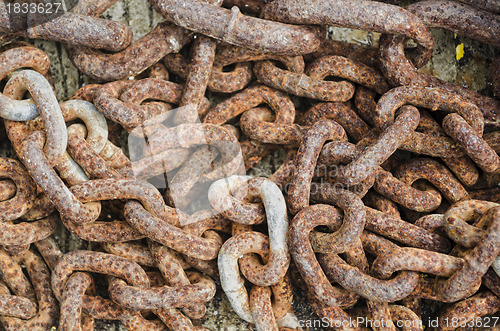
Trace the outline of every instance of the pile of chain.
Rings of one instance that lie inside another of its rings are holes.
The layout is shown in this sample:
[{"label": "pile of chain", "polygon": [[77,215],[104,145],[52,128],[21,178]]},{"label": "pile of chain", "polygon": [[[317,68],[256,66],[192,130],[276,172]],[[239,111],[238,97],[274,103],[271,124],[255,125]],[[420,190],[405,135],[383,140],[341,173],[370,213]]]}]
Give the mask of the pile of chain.
[{"label": "pile of chain", "polygon": [[[16,158],[0,158],[0,320],[6,330],[93,330],[95,320],[118,320],[129,330],[200,330],[207,303],[214,297],[219,283],[237,315],[260,330],[293,330],[303,326],[292,311],[293,288],[300,288],[318,316],[336,330],[422,330],[422,302],[441,302],[438,331],[482,327],[482,317],[500,311],[500,101],[417,71],[430,60],[435,45],[429,27],[441,28],[500,47],[500,6],[497,0],[474,1],[426,0],[404,7],[364,0],[210,0],[151,0],[153,8],[167,19],[134,43],[129,26],[98,17],[117,0],[82,0],[69,12],[41,24],[3,19],[8,15],[5,3],[0,4],[0,81],[0,113],[5,129],[1,139],[10,143]],[[50,76],[48,55],[28,43],[12,40],[18,36],[61,41],[75,66],[97,83],[81,87],[69,101],[58,102],[51,81],[64,79]],[[382,33],[377,49],[326,39],[327,26],[338,26]],[[280,149],[288,153],[285,162],[268,178],[243,175],[269,154]],[[89,242],[92,249],[62,252],[53,233],[62,226],[73,235]],[[194,204],[201,187],[205,187],[210,207],[190,214],[183,208]],[[146,140],[139,159],[131,158],[124,136]],[[500,97],[500,60],[493,61],[490,79],[496,96]],[[165,190],[151,183],[165,175],[171,178]],[[406,45],[411,38],[417,47]]]}]

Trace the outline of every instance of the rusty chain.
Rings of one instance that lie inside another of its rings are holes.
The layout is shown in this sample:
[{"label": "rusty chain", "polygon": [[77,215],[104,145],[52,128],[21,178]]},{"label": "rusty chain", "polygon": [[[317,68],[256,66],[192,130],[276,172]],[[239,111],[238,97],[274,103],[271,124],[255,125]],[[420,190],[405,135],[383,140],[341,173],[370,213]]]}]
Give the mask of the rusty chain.
[{"label": "rusty chain", "polygon": [[[420,0],[405,7],[375,1],[231,0],[151,0],[151,6],[167,20],[133,43],[130,26],[101,17],[117,0],[80,0],[71,10],[50,18],[26,13],[11,13],[7,3],[0,4],[0,115],[3,125],[0,136],[12,153],[0,158],[0,322],[5,330],[98,330],[97,320],[114,320],[129,330],[202,330],[208,304],[218,292],[224,292],[237,315],[258,330],[305,330],[308,324],[292,304],[295,296],[308,303],[318,318],[336,330],[422,330],[425,325],[440,331],[495,326],[490,316],[500,311],[500,142],[499,59],[492,60],[488,96],[419,71],[431,58],[435,43],[430,28],[439,28],[499,47],[500,9],[495,1]],[[62,42],[77,69],[93,80],[65,101],[57,100],[52,76],[47,54],[17,37]],[[323,37],[330,25],[382,34],[377,47],[356,45]],[[60,235],[77,237],[83,245],[67,249]],[[287,155],[284,161],[259,173],[279,151]],[[424,308],[429,299],[440,308],[429,316]],[[417,47],[408,48],[407,39],[412,39]]]}]

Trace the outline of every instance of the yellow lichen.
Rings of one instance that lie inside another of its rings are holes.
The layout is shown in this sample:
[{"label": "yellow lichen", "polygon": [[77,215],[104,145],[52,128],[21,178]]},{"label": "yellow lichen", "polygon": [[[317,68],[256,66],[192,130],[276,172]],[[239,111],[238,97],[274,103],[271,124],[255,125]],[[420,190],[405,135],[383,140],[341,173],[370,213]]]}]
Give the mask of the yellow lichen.
[{"label": "yellow lichen", "polygon": [[460,44],[456,46],[456,59],[457,61],[461,59],[462,57],[463,59],[464,53],[464,45],[465,44],[461,43]]}]

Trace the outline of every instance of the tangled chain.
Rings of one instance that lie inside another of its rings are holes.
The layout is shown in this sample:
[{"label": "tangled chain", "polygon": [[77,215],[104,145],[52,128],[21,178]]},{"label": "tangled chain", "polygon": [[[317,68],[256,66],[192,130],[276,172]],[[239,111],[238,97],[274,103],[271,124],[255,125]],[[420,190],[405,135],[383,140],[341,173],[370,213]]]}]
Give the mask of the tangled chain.
[{"label": "tangled chain", "polygon": [[[500,48],[500,7],[495,0],[476,1],[424,0],[405,7],[367,0],[151,0],[152,7],[167,20],[133,43],[128,25],[98,17],[117,1],[81,0],[72,10],[49,20],[38,21],[28,15],[8,20],[10,6],[0,3],[0,115],[4,127],[0,137],[12,147],[14,158],[0,157],[0,322],[6,330],[93,330],[95,320],[116,320],[129,330],[201,330],[207,304],[222,289],[237,315],[260,331],[304,329],[292,306],[293,295],[305,295],[314,312],[334,330],[423,330],[422,307],[429,299],[438,305],[435,330],[466,329],[483,317],[500,312],[500,100],[500,59],[491,62],[492,93],[488,97],[417,70],[431,59],[435,43],[429,28],[442,28]],[[64,78],[51,76],[47,54],[16,37],[58,41],[63,44],[76,68],[95,82],[79,89],[70,100],[58,102],[52,82]],[[325,28],[331,25],[381,33],[379,46],[367,47],[325,39]],[[287,160],[267,178],[249,176],[245,173],[276,150],[285,150]],[[55,235],[61,229],[89,243],[87,250],[62,250]],[[411,38],[417,47],[406,47]]]}]

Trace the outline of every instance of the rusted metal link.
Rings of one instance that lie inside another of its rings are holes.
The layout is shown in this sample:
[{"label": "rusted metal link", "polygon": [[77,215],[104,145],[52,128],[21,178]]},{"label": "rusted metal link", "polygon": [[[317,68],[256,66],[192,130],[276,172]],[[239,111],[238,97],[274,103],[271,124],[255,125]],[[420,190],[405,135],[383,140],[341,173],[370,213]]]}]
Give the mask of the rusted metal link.
[{"label": "rusted metal link", "polygon": [[15,185],[14,195],[0,202],[0,222],[6,222],[16,220],[25,214],[32,206],[36,197],[35,192],[35,184],[22,164],[17,160],[6,158],[0,158],[0,177],[10,179]]},{"label": "rusted metal link", "polygon": [[346,289],[373,301],[392,302],[397,301],[407,296],[413,291],[417,284],[418,280],[418,274],[413,272],[402,272],[390,280],[381,280],[370,276],[358,268],[348,264],[336,254],[319,255],[319,260],[327,276],[337,282]]},{"label": "rusted metal link", "polygon": [[73,251],[63,255],[56,264],[52,273],[51,285],[55,295],[60,301],[63,297],[63,293],[68,280],[75,271],[86,271],[100,273],[122,278],[128,281],[129,284],[146,288],[150,285],[149,279],[143,269],[136,263],[124,258],[113,255],[100,252],[90,251]]},{"label": "rusted metal link", "polygon": [[232,176],[227,178],[218,180],[211,185],[208,194],[209,201],[214,209],[225,217],[239,224],[243,224],[248,225],[262,223],[265,219],[265,212],[264,207],[260,204],[243,201],[239,200],[237,196],[234,196],[235,191],[244,192],[242,199],[245,198],[249,191],[252,184],[251,176]]},{"label": "rusted metal link", "polygon": [[451,204],[462,200],[468,200],[468,194],[464,187],[459,183],[447,169],[447,168],[435,160],[420,158],[415,158],[405,163],[396,170],[395,174],[398,179],[407,184],[412,185],[416,181],[420,179],[425,179],[432,183],[444,196]]},{"label": "rusted metal link", "polygon": [[291,291],[290,294],[290,298],[289,305],[283,313],[283,317],[277,314],[275,305],[271,301],[271,293],[275,294],[275,299],[277,302],[281,298],[274,288],[255,286],[251,290],[249,299],[250,301],[250,308],[255,324],[257,330],[279,330],[283,331],[290,330],[296,330],[299,326],[296,320],[297,318],[291,311]]},{"label": "rusted metal link", "polygon": [[461,182],[468,186],[473,185],[478,179],[479,173],[473,162],[456,143],[445,135],[445,131],[427,111],[421,111],[421,121],[418,128],[421,132],[414,132],[412,139],[407,140],[401,147],[401,149],[421,154],[432,156],[439,156],[454,173]]},{"label": "rusted metal link", "polygon": [[385,80],[381,73],[374,69],[368,66],[345,57],[337,56],[324,56],[317,59],[308,66],[305,73],[314,79],[324,78],[328,76],[340,77],[371,89],[382,95],[390,89],[390,85]]},{"label": "rusted metal link", "polygon": [[92,282],[92,278],[86,273],[80,272],[76,272],[67,280],[61,303],[59,329],[64,331],[69,330],[82,330],[81,323],[82,325],[82,300],[85,292]]},{"label": "rusted metal link", "polygon": [[419,121],[419,111],[414,107],[410,106],[406,106],[401,109],[400,114],[392,125],[386,128],[375,142],[366,148],[351,162],[345,166],[339,166],[336,172],[332,174],[333,178],[338,182],[348,187],[355,185],[359,183],[375,173],[380,165],[388,159],[399,147],[402,143],[410,137],[412,132],[416,129]]},{"label": "rusted metal link", "polygon": [[236,6],[230,10],[205,3],[198,0],[181,1],[173,0],[152,0],[153,8],[168,20],[185,28],[235,45],[253,49],[260,52],[291,56],[310,53],[320,45],[317,33],[309,28],[280,23],[243,15]]},{"label": "rusted metal link", "polygon": [[[3,3],[0,7],[0,15],[8,18],[1,23],[0,30],[3,34],[10,34],[31,39],[42,39],[62,42],[73,45],[77,45],[105,49],[111,51],[118,51],[129,45],[132,39],[132,33],[130,28],[126,25],[122,23],[93,17],[73,12],[67,12],[60,15],[56,13],[48,13],[49,9],[47,7],[47,13],[35,13],[31,10],[29,16],[21,10],[17,13],[13,11]],[[15,24],[10,23],[15,20]]]},{"label": "rusted metal link", "polygon": [[347,101],[353,97],[355,89],[353,84],[347,81],[328,81],[322,80],[327,76],[339,76],[343,78],[349,75],[342,71],[344,69],[349,70],[343,66],[335,66],[335,70],[331,70],[324,72],[319,72],[312,69],[305,73],[296,73],[285,70],[279,68],[270,61],[261,61],[256,63],[254,68],[254,72],[260,82],[274,88],[296,95],[324,101]]},{"label": "rusted metal link", "polygon": [[[381,281],[370,277],[361,270],[355,267],[350,266],[341,260],[334,254],[320,255],[320,260],[323,264],[325,273],[340,283],[343,287],[360,294],[369,298],[376,298],[376,300],[389,301],[397,300],[408,295],[417,284],[418,275],[409,273],[407,274],[403,273],[397,277],[389,281]],[[342,306],[334,301],[335,297],[339,297],[340,292],[325,298],[325,293],[331,293],[329,283],[318,282],[318,277],[308,277],[314,270],[320,267],[314,267],[308,262],[309,258],[305,255],[310,249],[305,250],[305,245],[295,246],[294,238],[299,238],[299,234],[295,232],[292,225],[292,251],[296,263],[305,281],[314,292],[324,298],[321,301],[330,306]],[[295,218],[293,222],[307,211],[307,219],[310,224],[307,226],[312,228],[320,224],[324,224],[326,220],[324,219],[317,221],[318,217],[318,212],[316,209],[321,205],[315,205],[302,210]],[[322,275],[321,278],[325,277],[322,270],[317,273],[315,270],[315,275]],[[305,234],[300,234],[301,238]]]},{"label": "rusted metal link", "polygon": [[274,60],[283,63],[287,68],[289,70],[296,73],[300,73],[304,72],[305,64],[302,56],[282,56],[270,53],[262,53],[246,48],[227,44],[218,46],[216,51],[215,64],[217,66],[226,66],[237,63],[252,61]]},{"label": "rusted metal link", "polygon": [[90,177],[99,179],[104,178],[117,178],[121,177],[121,174],[109,165],[95,150],[90,144],[92,142],[86,140],[85,137],[87,133],[85,126],[78,124],[73,124],[68,129],[68,152],[72,158]]},{"label": "rusted metal link", "polygon": [[139,232],[125,221],[121,220],[117,220],[113,217],[110,221],[94,221],[93,223],[85,224],[76,224],[64,218],[61,219],[61,220],[66,229],[79,238],[87,241],[96,242],[127,242],[127,241],[143,239],[145,236]]},{"label": "rusted metal link", "polygon": [[416,248],[420,248],[443,253],[448,253],[451,249],[449,241],[444,237],[400,219],[367,207],[366,229],[369,230],[396,241]]},{"label": "rusted metal link", "polygon": [[[452,83],[446,82],[438,78],[419,72],[410,61],[406,58],[405,51],[405,38],[397,35],[382,35],[380,39],[380,60],[382,64],[381,68],[387,80],[394,85],[412,85],[416,88],[420,87],[427,88],[437,88],[448,91],[450,93],[458,95],[479,107],[484,116],[484,122],[489,125],[494,126],[498,126],[500,122],[499,115],[500,105],[500,101],[492,98],[481,95],[475,92]],[[437,100],[440,98],[436,95],[433,97]]]},{"label": "rusted metal link", "polygon": [[[478,9],[472,7],[468,5],[446,0],[425,0],[407,6],[406,9],[417,16],[428,26],[434,28],[439,27],[453,32],[459,35],[464,36],[497,46],[500,46],[500,19],[497,15]],[[460,20],[456,19],[460,16]],[[466,24],[462,23],[466,20]]]},{"label": "rusted metal link", "polygon": [[374,184],[374,188],[376,192],[381,194],[386,197],[406,208],[420,212],[430,212],[435,210],[442,204],[442,198],[440,193],[429,185],[421,183],[417,188],[402,181],[395,177],[389,172],[383,170],[379,170]]},{"label": "rusted metal link", "polygon": [[167,102],[173,102],[178,103],[181,97],[182,89],[180,85],[159,79],[152,79],[148,78],[137,82],[125,81],[119,81],[108,83],[97,89],[94,95],[94,102],[99,110],[108,118],[120,124],[129,131],[141,124],[148,119],[166,112],[172,109],[167,104],[156,102],[147,103],[141,106],[142,101],[149,98],[160,99]]},{"label": "rusted metal link", "polygon": [[215,283],[208,277],[195,273],[191,274],[193,285],[187,285],[179,287],[170,287],[166,286],[151,288],[144,288],[140,286],[133,286],[127,285],[125,281],[115,277],[111,282],[109,288],[110,298],[122,306],[129,309],[157,309],[179,307],[185,306],[192,302],[202,302],[210,300],[215,294]]},{"label": "rusted metal link", "polygon": [[315,52],[304,55],[304,59],[310,62],[317,58],[329,55],[333,55],[345,57],[369,66],[373,68],[379,68],[378,55],[378,48],[355,44],[343,41],[335,40],[329,38],[325,38],[319,48]]},{"label": "rusted metal link", "polygon": [[288,241],[287,237],[288,231],[288,220],[285,200],[279,188],[272,182],[266,179],[260,178],[254,178],[249,185],[249,197],[258,197],[261,199],[265,209],[269,236],[269,252],[264,258],[265,264],[263,265],[255,255],[249,257],[239,262],[242,273],[247,280],[258,286],[270,286],[276,284],[285,274],[290,262],[290,257],[288,249]]},{"label": "rusted metal link", "polygon": [[481,281],[481,277],[486,273],[489,267],[498,255],[500,250],[494,243],[498,241],[500,218],[500,207],[493,207],[486,212],[483,216],[483,220],[488,226],[482,239],[464,258],[466,262],[463,267],[458,270],[447,280],[442,282],[436,287],[435,294],[441,301],[448,302],[454,302],[465,298],[476,292]]},{"label": "rusted metal link", "polygon": [[[232,307],[241,318],[251,323],[255,323],[251,311],[251,305],[247,291],[244,285],[244,281],[239,273],[238,260],[242,255],[249,253],[257,253],[262,256],[265,256],[269,241],[267,237],[260,233],[252,231],[245,231],[233,237],[227,241],[221,249],[218,259],[218,263],[222,288],[228,297]],[[286,284],[280,284],[288,268],[288,263],[284,265],[278,266],[278,270],[272,267],[265,272],[272,271],[276,273],[271,277],[278,285],[273,287],[276,302],[273,308],[275,316],[282,316],[283,314],[279,312],[279,299],[282,295],[287,293]],[[289,308],[288,299],[283,305]],[[286,295],[290,300],[290,292]]]},{"label": "rusted metal link", "polygon": [[[32,301],[37,303],[37,311],[35,315],[29,319],[24,319],[12,316],[1,315],[0,320],[6,330],[46,330],[55,325],[58,313],[58,309],[56,300],[51,289],[50,280],[50,272],[46,265],[40,256],[29,250],[25,251],[13,258],[9,257],[2,251],[2,268],[3,277],[9,277],[3,279],[10,288],[15,292],[20,293],[25,293],[21,296],[27,297]],[[21,269],[21,264],[25,267],[31,281],[31,285]],[[12,267],[9,269],[4,267],[6,262]]]},{"label": "rusted metal link", "polygon": [[2,80],[11,75],[16,70],[23,68],[29,68],[45,76],[49,73],[50,65],[48,57],[46,53],[30,44],[26,43],[10,43],[12,44],[5,45],[1,48],[0,57],[2,65],[0,68],[0,76]]},{"label": "rusted metal link", "polygon": [[416,86],[404,86],[395,88],[383,95],[377,104],[375,121],[378,128],[383,128],[390,124],[394,121],[394,114],[400,107],[406,104],[411,104],[415,106],[424,107],[430,110],[442,110],[448,112],[455,112],[462,116],[473,128],[478,134],[482,135],[484,126],[483,116],[478,106],[459,95],[440,88],[436,88]]},{"label": "rusted metal link", "polygon": [[[251,82],[253,76],[251,63],[247,62],[242,62],[240,63],[236,63],[234,69],[229,72],[223,71],[223,66],[214,63],[207,86],[207,89],[214,92],[223,93],[232,93],[241,90]],[[163,62],[168,70],[186,80],[188,75],[189,61],[180,54],[169,54],[163,58]]]},{"label": "rusted metal link", "polygon": [[348,136],[356,141],[360,140],[369,132],[370,128],[352,109],[349,104],[336,102],[331,103],[319,103],[310,108],[304,115],[302,119],[302,124],[308,126],[312,125],[321,119],[329,119],[333,120],[342,126],[346,132]]},{"label": "rusted metal link", "polygon": [[495,13],[500,13],[500,4],[499,4],[494,0],[478,0],[480,1],[472,0],[458,0],[461,2],[466,3],[472,6],[486,10]]},{"label": "rusted metal link", "polygon": [[[471,322],[480,317],[485,315],[494,314],[500,309],[500,298],[488,291],[484,291],[464,300],[445,307],[438,317],[440,322],[438,326],[439,330],[450,331],[461,327],[465,327],[469,326]],[[455,318],[457,322],[453,325],[445,322],[452,319]]]},{"label": "rusted metal link", "polygon": [[255,323],[256,330],[260,331],[267,330],[278,331],[278,326],[272,310],[271,301],[271,289],[267,287],[254,286],[251,290],[249,299],[250,303],[250,307],[253,319]]},{"label": "rusted metal link", "polygon": [[60,213],[62,218],[71,220],[73,222],[80,224],[93,222],[98,218],[101,207],[99,202],[95,203],[82,204],[72,193],[50,165],[42,149],[44,142],[44,137],[42,132],[36,131],[24,139],[20,147],[20,157],[35,181],[42,188],[49,198],[51,203],[55,206]]},{"label": "rusted metal link", "polygon": [[[151,184],[145,181],[130,179],[98,179],[87,181],[77,185],[72,186],[70,190],[76,197],[82,201],[96,201],[112,199],[134,199],[140,201],[143,206],[150,212],[158,217],[166,220],[172,217],[175,213],[172,208],[166,206],[159,191]],[[178,224],[178,221],[171,219],[172,224]]]},{"label": "rusted metal link", "polygon": [[[391,34],[404,35],[415,40],[418,45],[418,53],[413,60],[420,67],[427,63],[431,56],[434,45],[433,37],[429,30],[419,18],[400,7],[383,3],[368,1],[361,2],[357,1],[323,1],[308,3],[300,0],[288,1],[280,1],[267,4],[260,15],[264,18],[296,24],[307,24],[332,25]],[[366,12],[375,13],[369,17],[366,17]]]},{"label": "rusted metal link", "polygon": [[[29,91],[35,102],[37,108],[45,123],[47,139],[44,149],[47,158],[51,165],[55,166],[60,162],[65,152],[67,144],[67,137],[65,124],[60,107],[53,91],[45,78],[40,74],[31,70],[23,70],[15,73],[13,77],[7,82],[4,91],[5,96],[12,99],[21,100],[25,93]],[[17,123],[10,121],[6,121],[6,128],[8,132],[9,139],[13,142],[14,147],[18,153],[22,141],[27,135],[26,123]]]},{"label": "rusted metal link", "polygon": [[204,238],[190,234],[168,222],[175,222],[175,211],[171,212],[172,216],[166,219],[161,219],[152,215],[143,208],[141,204],[131,201],[126,204],[124,212],[126,221],[143,234],[150,238],[186,255],[205,260],[210,260],[216,257],[222,242],[216,237],[208,238]]},{"label": "rusted metal link", "polygon": [[[47,75],[49,68],[49,61],[47,55],[42,51],[29,45],[30,46],[15,47],[4,51],[0,53],[0,63],[4,64],[0,67],[0,80],[2,80],[10,75],[16,70],[23,68],[30,68],[42,75]],[[20,121],[30,120],[38,115],[38,111],[32,101],[28,100],[12,100],[0,92],[0,117],[11,120]],[[50,86],[46,85],[40,80],[37,87],[47,93]]]},{"label": "rusted metal link", "polygon": [[[184,108],[178,110],[175,116],[174,121],[175,124],[188,123],[192,123],[198,120],[198,114],[200,106],[203,100],[208,83],[215,56],[216,43],[213,39],[203,36],[197,36],[192,45],[192,57],[183,91],[182,98],[180,99],[179,106]],[[184,107],[190,105],[192,107]],[[186,111],[181,111],[183,109]]]},{"label": "rusted metal link", "polygon": [[[189,40],[189,34],[184,29],[168,23],[159,23],[153,30],[120,52],[114,53],[105,53],[91,48],[67,46],[68,54],[74,65],[84,74],[98,81],[113,81],[127,78],[134,75],[141,73],[155,63],[159,61],[166,55],[173,52],[178,52]],[[118,63],[122,65],[115,65]]]},{"label": "rusted metal link", "polygon": [[378,255],[372,266],[372,271],[373,275],[384,279],[390,278],[394,272],[402,270],[417,271],[429,274],[432,274],[444,277],[449,277],[458,270],[464,266],[465,262],[463,259],[448,255],[436,252],[413,248],[403,247]]},{"label": "rusted metal link", "polygon": [[394,217],[400,218],[400,212],[396,203],[393,201],[375,192],[369,191],[363,198],[363,203],[367,206],[377,210],[381,211],[390,215]]},{"label": "rusted metal link", "polygon": [[53,233],[57,226],[59,218],[56,214],[55,214],[30,222],[17,222],[13,224],[9,222],[4,222],[0,223],[0,244],[7,245],[6,248],[12,245],[28,245],[43,239],[47,237]]},{"label": "rusted metal link", "polygon": [[[379,193],[409,209],[419,211],[432,211],[438,208],[441,203],[441,197],[440,192],[444,195],[449,202],[453,203],[462,200],[468,199],[468,194],[465,189],[445,167],[436,161],[429,159],[419,159],[417,158],[401,165],[397,170],[394,177],[390,172],[382,170],[378,172],[374,185],[374,189]],[[420,183],[417,188],[411,186],[419,179],[426,179],[437,188],[439,192],[427,185]]]},{"label": "rusted metal link", "polygon": [[288,195],[288,207],[293,215],[309,205],[309,198],[311,187],[311,182],[313,177],[315,166],[324,143],[328,140],[347,140],[346,134],[343,128],[335,122],[330,120],[320,120],[313,125],[306,133],[303,138],[297,153],[294,174],[291,180]]},{"label": "rusted metal link", "polygon": [[258,107],[244,111],[240,119],[240,126],[243,132],[250,138],[254,140],[268,144],[296,144],[300,141],[302,134],[302,128],[295,124],[285,124],[277,125],[274,121],[273,112],[266,108]]},{"label": "rusted metal link", "polygon": [[448,114],[443,121],[443,127],[448,134],[456,141],[457,141],[474,162],[482,169],[487,172],[494,173],[500,172],[500,158],[496,152],[482,139],[481,134],[476,131],[463,117],[457,114]]},{"label": "rusted metal link", "polygon": [[102,245],[103,249],[107,252],[118,256],[126,258],[135,262],[139,264],[139,265],[153,267],[157,265],[148,247],[137,242],[131,242],[114,243],[108,242],[104,242]]},{"label": "rusted metal link", "polygon": [[[181,261],[184,260],[179,254],[165,246],[151,241],[148,241],[151,254],[154,260],[160,271],[162,278],[168,281],[164,284],[158,286],[165,285],[180,287],[178,286],[192,285],[188,277],[184,271],[184,267]],[[202,318],[206,314],[206,309],[205,305],[197,301],[195,304],[186,305],[183,309],[184,313],[191,318],[198,319]]]},{"label": "rusted metal link", "polygon": [[[126,88],[120,96],[120,100],[124,102],[142,106],[149,113],[154,114],[154,112],[146,107],[150,104],[155,106],[155,102],[151,102],[143,104],[145,101],[150,99],[163,101],[169,103],[179,104],[181,107],[180,102],[182,101],[181,94],[185,86],[180,85],[161,79],[147,78],[138,81],[132,85]],[[210,103],[202,94],[199,99],[199,104],[197,108],[197,111],[200,115],[207,111],[210,107]],[[145,118],[151,117],[151,121],[154,121],[153,115],[147,115]],[[163,115],[162,112],[156,115]],[[179,113],[179,109],[176,113]]]},{"label": "rusted metal link", "polygon": [[[448,237],[458,244],[467,248],[472,248],[480,242],[484,234],[484,230],[475,224],[474,226],[467,223],[478,218],[486,213],[489,209],[500,206],[496,203],[487,201],[468,200],[452,205],[440,219],[436,219],[436,224],[433,228],[440,228],[445,232]],[[484,225],[487,226],[488,222]]]},{"label": "rusted metal link", "polygon": [[218,124],[222,124],[250,109],[255,107],[264,102],[273,109],[276,115],[275,124],[293,124],[295,117],[295,107],[289,98],[285,93],[275,90],[263,85],[250,87],[226,100],[214,107],[208,112],[203,121],[205,123]]},{"label": "rusted metal link", "polygon": [[346,190],[340,189],[328,184],[318,184],[317,190],[321,192],[329,197],[329,202],[341,208],[344,212],[344,218],[341,226],[332,233],[325,233],[317,231],[312,231],[310,235],[310,240],[313,250],[318,253],[329,254],[340,254],[351,250],[360,237],[365,225],[366,217],[366,213],[364,205],[360,198],[356,195]]},{"label": "rusted metal link", "polygon": [[21,318],[26,319],[32,318],[36,313],[37,309],[34,303],[28,299],[20,296],[10,295],[10,292],[6,286],[2,283],[0,290],[2,294],[0,294],[0,314],[3,315]]}]

